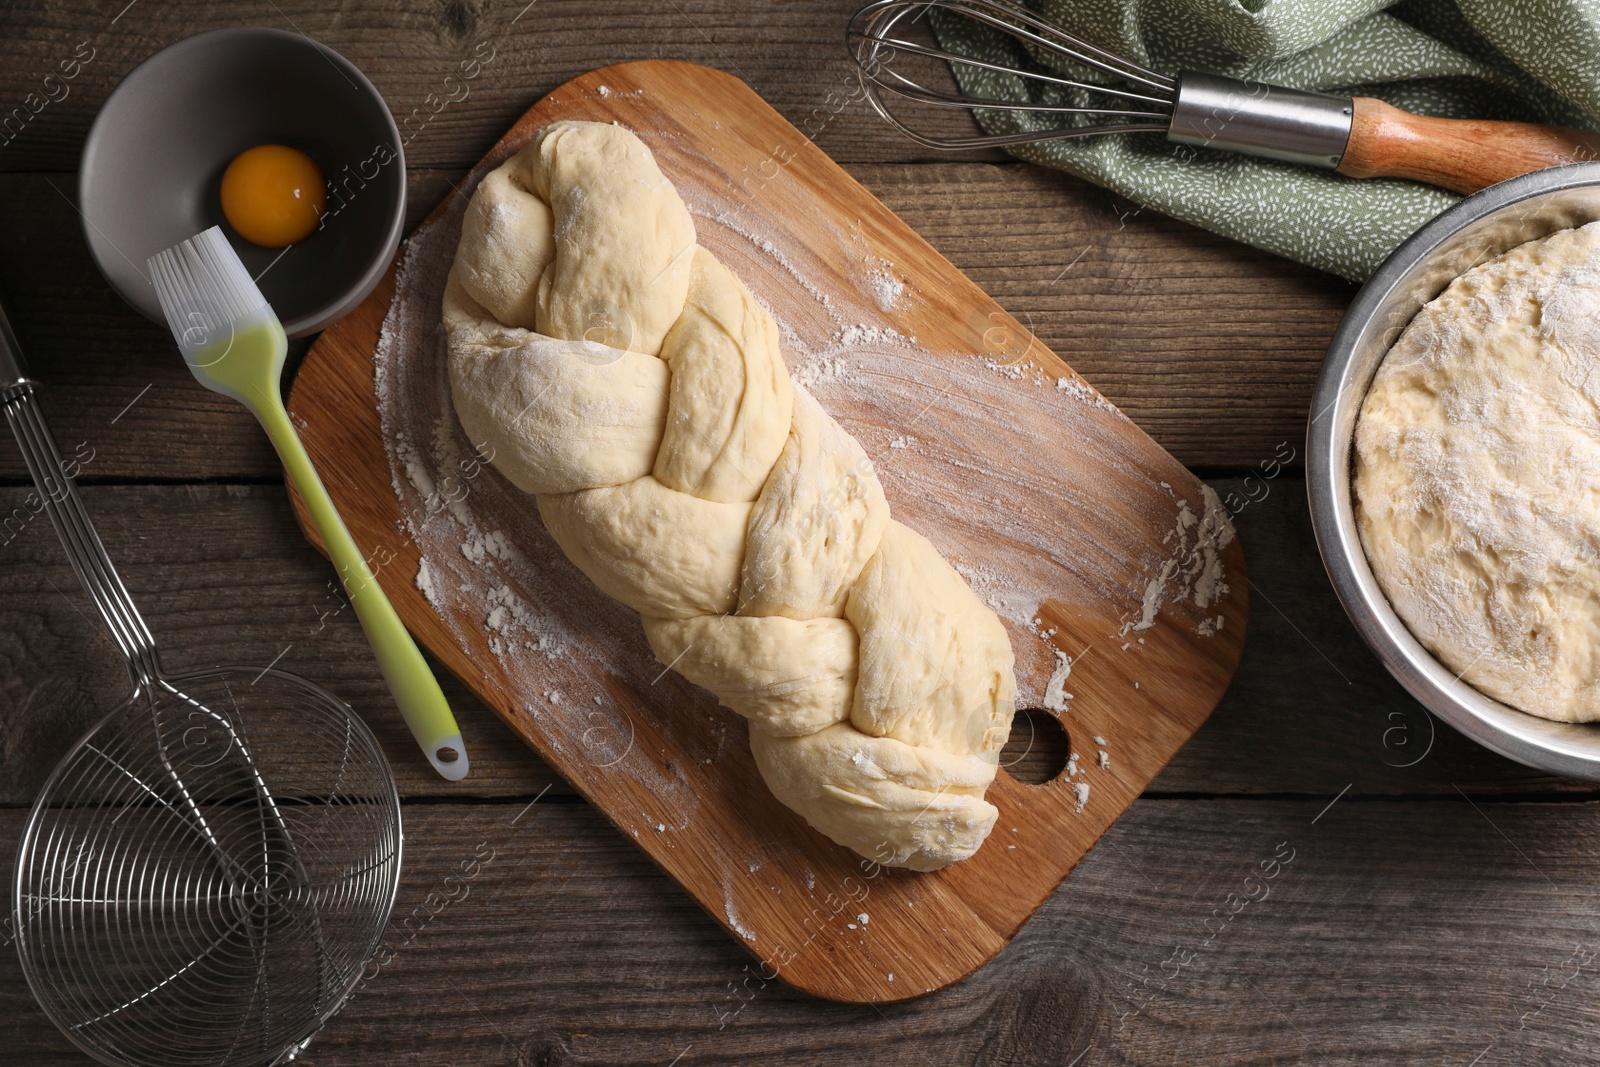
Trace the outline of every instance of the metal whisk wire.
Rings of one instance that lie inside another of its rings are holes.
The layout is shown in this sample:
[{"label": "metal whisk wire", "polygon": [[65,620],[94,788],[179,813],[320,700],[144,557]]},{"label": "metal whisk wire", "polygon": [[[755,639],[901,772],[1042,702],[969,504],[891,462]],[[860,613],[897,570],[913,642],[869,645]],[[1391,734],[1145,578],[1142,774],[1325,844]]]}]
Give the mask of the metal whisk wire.
[{"label": "metal whisk wire", "polygon": [[[907,137],[930,148],[949,149],[1000,147],[1066,138],[1139,131],[1167,132],[1170,127],[1176,80],[1073,37],[1022,7],[1000,0],[879,0],[858,11],[847,28],[847,38],[867,99],[877,113]],[[914,22],[932,8],[961,15],[1126,85],[1103,84],[1009,66],[896,37],[904,21]],[[1105,105],[1096,106],[992,100],[931,88],[895,69],[899,53],[968,66],[1105,99]],[[918,103],[945,108],[1044,113],[1102,118],[1113,121],[980,136],[959,137],[927,135],[902,121],[886,103],[883,91]]]}]

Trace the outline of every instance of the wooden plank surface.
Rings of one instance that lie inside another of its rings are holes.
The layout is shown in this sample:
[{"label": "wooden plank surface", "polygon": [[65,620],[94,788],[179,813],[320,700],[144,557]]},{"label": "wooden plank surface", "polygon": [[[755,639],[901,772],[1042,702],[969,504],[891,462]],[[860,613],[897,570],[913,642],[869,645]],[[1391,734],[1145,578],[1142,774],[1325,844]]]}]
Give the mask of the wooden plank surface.
[{"label": "wooden plank surface", "polygon": [[[410,167],[443,167],[464,171],[531,105],[551,88],[598,66],[638,59],[671,58],[717,66],[756,86],[781,113],[843,163],[928,159],[933,153],[889,132],[862,106],[856,71],[844,48],[844,29],[857,0],[810,0],[762,5],[759,15],[720,0],[610,0],[598,5],[587,0],[382,2],[331,4],[310,0],[257,0],[240,4],[190,0],[99,0],[71,5],[50,0],[25,0],[0,6],[0,29],[8,60],[0,70],[0,102],[21,107],[32,92],[45,104],[0,150],[0,170],[63,171],[75,169],[81,143],[104,96],[144,57],[168,43],[204,30],[249,23],[307,34],[338,51],[365,73],[385,97],[402,131]],[[960,135],[977,132],[969,117],[952,111],[942,118],[943,128]],[[75,76],[62,81],[60,65],[81,56]]]},{"label": "wooden plank surface", "polygon": [[[696,218],[696,238],[764,299],[785,327],[790,372],[826,359],[849,370],[812,385],[820,403],[867,449],[895,514],[983,584],[1003,575],[1003,599],[1027,599],[1025,616],[1006,618],[1021,706],[1040,706],[1061,655],[1075,657],[1068,748],[1086,754],[1078,782],[1056,774],[1026,785],[1003,768],[986,795],[1000,813],[988,848],[937,873],[884,872],[812,831],[766,791],[745,748],[743,724],[694,687],[665,676],[638,638],[637,620],[578,573],[536,523],[531,500],[493,472],[477,475],[455,509],[441,510],[431,487],[462,476],[456,462],[392,451],[424,427],[456,427],[436,347],[443,283],[473,183],[467,180],[408,242],[406,266],[311,348],[287,407],[356,541],[386,561],[377,576],[402,619],[447,666],[786,982],[826,997],[883,1003],[943,988],[991,958],[1211,712],[1233,673],[1247,629],[1248,579],[1241,550],[1192,475],[1112,407],[1058,388],[1081,381],[976,287],[737,79],[702,65],[656,61],[607,66],[564,84],[527,112],[473,171],[477,180],[556,120],[618,121],[639,133]],[[854,925],[815,927],[819,884],[835,876],[874,892],[879,917],[868,937]],[[484,625],[488,589],[507,588],[532,625],[498,635]],[[497,530],[515,558],[462,564],[466,544]],[[904,278],[905,300],[884,308],[862,281],[870,269]],[[1166,569],[1205,565],[1219,595],[1201,603],[1196,572],[1167,586]],[[915,339],[911,344],[837,342],[841,328]],[[1115,752],[1113,763],[1091,763],[1091,738]],[[968,512],[952,505],[965,496],[1004,504]],[[741,175],[762,175],[775,156],[784,164],[754,188]],[[375,357],[384,315],[394,348]],[[425,564],[435,593],[425,598],[416,577]],[[469,456],[473,446],[456,430],[451,448]],[[1017,343],[1001,346],[988,339],[997,326]]]},{"label": "wooden plank surface", "polygon": [[[582,803],[409,805],[406,872],[380,965],[302,1061],[320,1067],[386,1062],[403,1064],[814,1065],[866,1060],[891,1065],[1263,1067],[1369,1067],[1373,1064],[1577,1064],[1591,1062],[1600,943],[1594,928],[1597,803],[1497,803],[1459,796],[1430,803],[1330,800],[1139,801],[1003,954],[967,981],[917,1000],[884,1006],[823,1003],[769,980],[686,895]],[[0,951],[0,1029],[9,1062],[44,1067],[82,1063],[29,1000],[13,953]],[[0,810],[0,874],[7,874],[21,813]]]},{"label": "wooden plank surface", "polygon": [[[303,1062],[532,1063],[812,1063],[830,1059],[917,1063],[1100,1064],[1574,1064],[1596,1059],[1593,1019],[1592,787],[1547,778],[1475,748],[1444,726],[1412,767],[1430,727],[1350,630],[1328,587],[1306,522],[1303,481],[1288,473],[1235,517],[1251,562],[1255,617],[1236,683],[1208,722],[999,959],[944,994],[881,1010],[830,1005],[761,981],[713,922],[579,802],[496,720],[452,687],[477,762],[470,795],[453,800],[417,763],[347,610],[329,617],[328,566],[298,535],[269,452],[249,417],[189,382],[161,332],[118,303],[90,265],[70,202],[82,135],[111,85],[142,56],[200,27],[248,23],[302,28],[368,68],[403,120],[492,27],[511,22],[526,2],[343,0],[338,4],[197,0],[33,0],[0,8],[0,110],[15,107],[79,42],[92,40],[97,59],[0,154],[0,283],[46,385],[45,404],[62,440],[96,447],[89,504],[174,665],[272,659],[337,688],[378,730],[406,793],[411,852],[395,931],[479,839],[507,849],[499,883],[427,924]],[[793,123],[825,113],[819,144],[1185,463],[1207,469],[1221,493],[1262,491],[1240,480],[1285,441],[1299,446],[1316,366],[1353,287],[1123,204],[1085,183],[1023,165],[940,161],[884,135],[857,100],[833,111],[848,74],[837,41],[851,2],[772,4],[541,1],[515,23],[505,78],[483,78],[426,122],[408,147],[414,222],[526,106],[567,77],[605,62],[668,55],[739,71]],[[89,611],[46,525],[0,543],[0,808],[0,856],[14,847],[22,805],[78,727],[124,692],[120,665],[79,611]],[[8,947],[0,944],[0,1063],[85,1064],[30,1003]],[[1246,870],[1309,826],[1316,835],[1261,907],[1250,903],[1177,979],[1160,985]],[[0,444],[0,509],[24,504],[15,450]],[[553,789],[510,829],[537,829],[525,837],[494,834],[554,781]],[[1151,992],[1159,995],[1125,1025],[1121,1015]]]}]

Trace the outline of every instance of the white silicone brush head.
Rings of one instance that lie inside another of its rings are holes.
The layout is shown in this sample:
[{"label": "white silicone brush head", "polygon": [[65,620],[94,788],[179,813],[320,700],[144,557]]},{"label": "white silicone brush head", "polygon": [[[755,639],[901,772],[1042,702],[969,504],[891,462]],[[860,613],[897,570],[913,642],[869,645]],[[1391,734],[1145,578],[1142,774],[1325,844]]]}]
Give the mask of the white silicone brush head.
[{"label": "white silicone brush head", "polygon": [[186,359],[194,365],[201,351],[228,337],[245,323],[273,315],[269,305],[219,227],[214,226],[189,239],[150,257],[147,263],[166,321]]}]

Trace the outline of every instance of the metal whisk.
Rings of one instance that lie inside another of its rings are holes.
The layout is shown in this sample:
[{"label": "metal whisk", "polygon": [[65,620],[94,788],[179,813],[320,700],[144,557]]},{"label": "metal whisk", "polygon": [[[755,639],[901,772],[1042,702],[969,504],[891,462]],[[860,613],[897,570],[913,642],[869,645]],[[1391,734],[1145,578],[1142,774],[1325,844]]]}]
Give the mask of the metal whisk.
[{"label": "metal whisk", "polygon": [[[940,149],[990,148],[1130,132],[1162,132],[1170,141],[1333,170],[1350,177],[1403,177],[1466,193],[1530,170],[1600,157],[1600,134],[1529,123],[1431,118],[1408,113],[1373,98],[1330,95],[1187,71],[1172,77],[1095,46],[1008,0],[879,0],[857,11],[846,30],[847,43],[860,70],[861,84],[874,110],[904,135],[925,146]],[[995,62],[907,39],[903,33],[932,9],[955,14],[1016,39],[1032,54],[1056,57],[1085,72],[1077,78]],[[889,105],[890,98],[930,107],[1062,116],[1068,122],[1051,128],[972,136],[930,135],[901,119]],[[949,76],[931,69],[935,61],[1016,78],[1033,87],[1029,100],[997,100],[929,88],[928,81]]]},{"label": "metal whisk", "polygon": [[[1171,121],[1175,83],[1171,78],[1073,38],[1025,9],[995,0],[954,0],[930,3],[925,0],[881,0],[858,11],[847,28],[847,39],[861,72],[863,88],[876,111],[907,137],[931,148],[958,149],[1007,146],[1063,138],[1124,132],[1167,131]],[[916,22],[932,8],[949,10],[1117,80],[1122,86],[1077,80],[990,62],[893,36],[903,22]],[[902,71],[902,54],[956,63],[1088,94],[1101,105],[1077,107],[1053,104],[988,100],[929,88]],[[880,89],[933,107],[1075,115],[1104,121],[1036,131],[971,137],[927,136],[898,119],[885,102]]]},{"label": "metal whisk", "polygon": [[234,667],[173,676],[163,674],[152,636],[105,553],[35,399],[4,310],[0,307],[0,403],[71,563],[127,660],[135,692],[84,736],[52,772],[32,809],[18,850],[12,914],[22,969],[41,1007],[76,1045],[104,1063],[131,1067],[268,1065],[292,1059],[347,998],[382,938],[398,885],[402,840],[397,789],[375,737],[341,700],[319,687],[286,672]]}]

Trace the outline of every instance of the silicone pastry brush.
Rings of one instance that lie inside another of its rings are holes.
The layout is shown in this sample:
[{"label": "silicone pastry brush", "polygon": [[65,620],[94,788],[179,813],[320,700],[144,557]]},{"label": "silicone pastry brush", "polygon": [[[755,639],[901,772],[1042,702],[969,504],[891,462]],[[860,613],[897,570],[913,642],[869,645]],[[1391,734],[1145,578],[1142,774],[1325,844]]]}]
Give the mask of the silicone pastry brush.
[{"label": "silicone pastry brush", "polygon": [[469,772],[468,758],[458,726],[437,681],[367,565],[316,472],[283,406],[279,387],[288,342],[280,322],[219,228],[215,226],[150,258],[148,264],[166,320],[193,375],[203,386],[239,401],[255,414],[277,451],[337,569],[389,688],[414,736],[433,767],[447,780],[461,780]]}]

